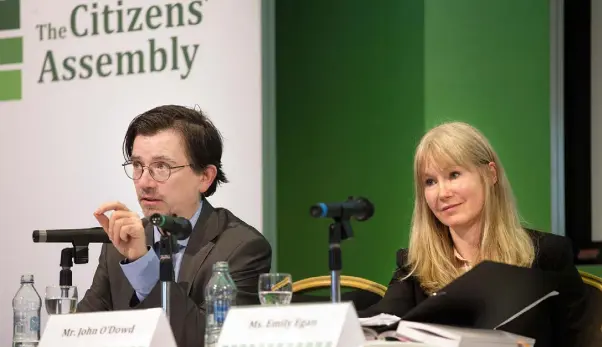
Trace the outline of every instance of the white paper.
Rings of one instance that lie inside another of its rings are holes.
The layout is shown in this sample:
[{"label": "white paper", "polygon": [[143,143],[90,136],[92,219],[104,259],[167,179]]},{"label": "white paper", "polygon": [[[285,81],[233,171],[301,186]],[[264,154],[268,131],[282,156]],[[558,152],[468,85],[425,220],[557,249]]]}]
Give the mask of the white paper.
[{"label": "white paper", "polygon": [[400,321],[402,319],[401,318],[394,315],[391,315],[382,313],[376,316],[364,318],[359,318],[361,326],[375,326],[388,325],[393,324]]}]

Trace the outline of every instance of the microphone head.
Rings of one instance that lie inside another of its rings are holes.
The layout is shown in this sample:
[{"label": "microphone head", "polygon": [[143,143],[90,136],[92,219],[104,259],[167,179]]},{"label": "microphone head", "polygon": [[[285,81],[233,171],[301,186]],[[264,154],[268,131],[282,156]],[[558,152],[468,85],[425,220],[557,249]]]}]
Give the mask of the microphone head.
[{"label": "microphone head", "polygon": [[160,228],[163,230],[167,231],[173,235],[179,240],[183,240],[189,237],[192,231],[192,226],[189,220],[185,218],[176,216],[177,215],[169,216],[164,215],[157,213],[150,216],[149,220],[151,224]]},{"label": "microphone head", "polygon": [[151,215],[148,220],[151,224],[159,227],[163,225],[165,222],[165,216],[161,215],[163,214],[156,213],[152,215]]},{"label": "microphone head", "polygon": [[363,212],[355,217],[357,221],[365,221],[369,219],[373,216],[374,212],[374,205],[367,199],[362,197],[358,197],[355,201],[364,205]]},{"label": "microphone head", "polygon": [[310,215],[313,217],[318,218],[325,217],[326,214],[328,210],[326,205],[323,203],[319,203],[315,205],[313,205],[310,209]]},{"label": "microphone head", "polygon": [[40,242],[40,231],[38,230],[34,230],[32,236],[33,242],[36,243]]},{"label": "microphone head", "polygon": [[368,199],[361,197],[353,198],[355,197],[349,197],[347,201],[340,203],[327,204],[325,203],[318,203],[310,207],[310,215],[315,218],[333,217],[336,218],[353,218],[358,221],[364,221],[370,219],[374,213],[374,206]]}]

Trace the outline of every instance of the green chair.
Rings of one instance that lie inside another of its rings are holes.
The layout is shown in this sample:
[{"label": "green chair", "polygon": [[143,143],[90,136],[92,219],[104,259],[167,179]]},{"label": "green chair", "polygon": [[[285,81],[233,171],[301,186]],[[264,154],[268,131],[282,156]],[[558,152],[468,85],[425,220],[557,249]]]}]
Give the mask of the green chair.
[{"label": "green chair", "polygon": [[[385,294],[387,287],[373,281],[358,277],[341,275],[340,279],[341,291],[341,302],[352,302],[358,312],[359,311],[367,308],[378,302]],[[331,286],[331,280],[330,276],[318,276],[300,280],[293,283],[293,295],[292,302],[296,303],[305,302],[325,302],[330,301],[330,297],[323,295],[311,295],[317,292],[323,291]]]}]

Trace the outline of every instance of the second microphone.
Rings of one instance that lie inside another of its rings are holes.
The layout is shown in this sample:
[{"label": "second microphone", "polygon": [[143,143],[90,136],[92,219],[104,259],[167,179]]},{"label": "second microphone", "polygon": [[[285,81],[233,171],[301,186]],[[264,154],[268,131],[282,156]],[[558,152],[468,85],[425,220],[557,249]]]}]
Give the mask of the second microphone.
[{"label": "second microphone", "polygon": [[192,231],[192,226],[189,220],[185,218],[181,217],[173,216],[169,216],[156,213],[152,215],[149,219],[150,223],[175,236],[179,240],[183,240],[187,239],[190,235]]}]

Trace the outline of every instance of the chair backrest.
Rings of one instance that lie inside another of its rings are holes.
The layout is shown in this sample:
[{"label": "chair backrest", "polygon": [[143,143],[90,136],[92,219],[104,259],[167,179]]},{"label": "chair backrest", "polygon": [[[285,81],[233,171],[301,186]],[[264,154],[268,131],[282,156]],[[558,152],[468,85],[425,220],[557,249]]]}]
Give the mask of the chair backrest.
[{"label": "chair backrest", "polygon": [[602,346],[602,278],[596,276],[583,271],[579,271],[582,279],[585,284],[587,289],[587,305],[584,323],[585,324],[583,342],[580,346],[589,347],[598,347]]},{"label": "chair backrest", "polygon": [[[380,284],[363,278],[343,275],[340,277],[341,291],[341,302],[352,301],[357,311],[365,309],[378,302],[384,295],[387,289],[386,287]],[[322,289],[330,288],[331,284],[331,276],[318,276],[300,280],[293,283],[293,295],[292,302],[325,302],[330,301],[330,297],[322,295],[311,295],[311,292]],[[349,289],[347,292],[342,289]]]}]

